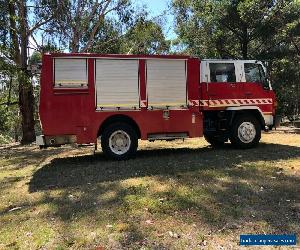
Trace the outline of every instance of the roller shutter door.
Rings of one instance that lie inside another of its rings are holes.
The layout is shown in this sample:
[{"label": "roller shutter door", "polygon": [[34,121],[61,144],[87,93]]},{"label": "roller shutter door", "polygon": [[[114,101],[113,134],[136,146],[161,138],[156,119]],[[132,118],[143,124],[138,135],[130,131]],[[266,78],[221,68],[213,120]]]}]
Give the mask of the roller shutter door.
[{"label": "roller shutter door", "polygon": [[104,59],[97,59],[95,69],[96,79],[96,97],[97,107],[102,109],[111,108],[139,108],[139,88],[138,65],[138,60]]},{"label": "roller shutter door", "polygon": [[186,60],[173,60],[169,59],[157,60],[151,59],[147,61],[147,84],[148,106],[149,108],[154,107],[163,107],[167,106],[174,107],[179,107],[186,106],[187,99],[186,86]]},{"label": "roller shutter door", "polygon": [[56,58],[54,61],[54,83],[55,87],[59,87],[63,88],[65,87],[69,88],[80,87],[87,87],[87,60],[85,59],[63,58]]}]

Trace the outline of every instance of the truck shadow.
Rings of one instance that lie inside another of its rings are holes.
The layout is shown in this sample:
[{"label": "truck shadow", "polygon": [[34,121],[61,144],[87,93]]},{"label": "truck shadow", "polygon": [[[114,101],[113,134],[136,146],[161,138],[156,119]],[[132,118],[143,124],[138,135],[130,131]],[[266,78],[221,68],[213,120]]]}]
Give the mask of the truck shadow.
[{"label": "truck shadow", "polygon": [[[154,197],[165,197],[167,206],[161,205],[152,211],[171,215],[175,211],[193,211],[204,221],[216,230],[223,230],[229,222],[246,223],[256,221],[264,221],[269,225],[270,229],[268,233],[286,233],[292,230],[300,230],[300,208],[295,205],[300,200],[300,177],[285,174],[278,161],[288,160],[300,157],[300,148],[291,146],[275,144],[260,144],[258,148],[247,150],[234,150],[228,146],[223,149],[216,150],[209,147],[194,149],[189,148],[145,150],[138,151],[136,158],[131,160],[118,162],[108,160],[101,154],[95,156],[89,155],[54,159],[35,172],[29,184],[29,192],[42,191],[75,189],[85,191],[79,198],[81,204],[91,204],[98,202],[96,198],[113,190],[116,194],[115,198],[101,203],[101,209],[124,205],[126,196],[139,194],[147,196],[146,191],[141,187],[127,188],[120,185],[120,181],[131,178],[144,177],[156,178],[161,183],[167,182],[171,179],[181,186],[193,191],[191,195],[182,195],[175,185],[173,190],[157,193]],[[45,202],[50,202],[61,208],[57,213],[64,221],[71,220],[65,211],[70,211],[84,214],[95,213],[98,208],[89,205],[79,208],[67,198],[68,193],[64,191],[62,196],[58,198],[46,198]],[[204,196],[210,198],[206,200],[200,198]],[[170,200],[172,205],[168,204]]]},{"label": "truck shadow", "polygon": [[212,149],[209,147],[194,149],[188,148],[170,149],[141,150],[137,152],[136,158],[126,161],[115,161],[109,160],[102,154],[77,156],[73,157],[56,158],[35,172],[29,184],[29,191],[32,192],[55,188],[72,187],[101,182],[123,180],[134,177],[140,177],[158,175],[174,175],[180,172],[194,171],[196,170],[233,168],[245,162],[274,161],[284,160],[296,157],[300,157],[300,148],[291,146],[275,144],[260,144],[258,148],[247,150],[238,150],[232,149],[229,145],[222,149]]}]

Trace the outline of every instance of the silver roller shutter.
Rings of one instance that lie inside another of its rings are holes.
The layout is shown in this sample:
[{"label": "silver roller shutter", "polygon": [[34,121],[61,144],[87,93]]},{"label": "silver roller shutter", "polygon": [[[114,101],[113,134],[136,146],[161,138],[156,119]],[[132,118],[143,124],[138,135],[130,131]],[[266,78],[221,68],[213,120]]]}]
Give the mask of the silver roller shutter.
[{"label": "silver roller shutter", "polygon": [[149,108],[154,107],[166,107],[164,106],[177,107],[186,106],[186,101],[187,97],[186,90],[186,61],[184,60],[161,59],[157,60],[153,59],[149,59],[147,62],[147,84],[148,106]]},{"label": "silver roller shutter", "polygon": [[116,107],[125,108],[139,108],[139,88],[138,65],[138,60],[118,59],[96,59],[96,94],[97,108],[118,108]]},{"label": "silver roller shutter", "polygon": [[88,83],[87,78],[87,60],[85,59],[63,58],[56,58],[54,61],[54,66],[55,70],[54,71],[55,87],[86,87]]}]

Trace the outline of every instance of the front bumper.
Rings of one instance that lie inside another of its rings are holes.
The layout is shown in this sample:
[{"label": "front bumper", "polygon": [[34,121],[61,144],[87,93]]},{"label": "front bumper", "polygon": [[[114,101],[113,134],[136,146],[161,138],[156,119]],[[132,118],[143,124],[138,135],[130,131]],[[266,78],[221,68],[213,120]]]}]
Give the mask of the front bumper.
[{"label": "front bumper", "polygon": [[271,114],[264,114],[263,116],[265,123],[266,126],[271,127],[274,125],[274,116]]}]

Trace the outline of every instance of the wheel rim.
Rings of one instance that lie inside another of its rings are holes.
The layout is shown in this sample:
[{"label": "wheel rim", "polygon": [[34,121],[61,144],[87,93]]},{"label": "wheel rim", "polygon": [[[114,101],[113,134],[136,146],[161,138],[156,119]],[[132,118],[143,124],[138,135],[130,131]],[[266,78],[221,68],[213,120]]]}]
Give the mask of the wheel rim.
[{"label": "wheel rim", "polygon": [[242,122],[238,128],[238,138],[244,143],[251,143],[254,139],[256,135],[256,130],[254,124],[253,124],[250,122]]},{"label": "wheel rim", "polygon": [[112,152],[118,155],[121,155],[126,153],[129,149],[131,144],[131,140],[130,137],[125,131],[121,130],[117,130],[110,135],[109,140],[109,146]]}]

